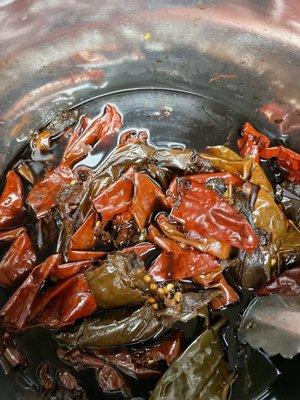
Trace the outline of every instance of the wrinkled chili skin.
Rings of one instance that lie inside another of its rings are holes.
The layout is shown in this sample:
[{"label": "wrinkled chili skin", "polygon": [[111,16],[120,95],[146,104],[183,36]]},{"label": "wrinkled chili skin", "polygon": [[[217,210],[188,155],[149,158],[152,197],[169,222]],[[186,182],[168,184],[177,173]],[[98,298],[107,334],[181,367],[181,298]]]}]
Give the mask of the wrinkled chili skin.
[{"label": "wrinkled chili skin", "polygon": [[53,268],[61,263],[61,257],[58,253],[49,257],[42,263],[35,267],[30,274],[18,289],[13,294],[4,305],[0,311],[0,318],[3,325],[9,329],[20,329],[25,326],[31,314],[33,305],[38,295],[39,290],[43,284],[45,280],[50,274]]},{"label": "wrinkled chili skin", "polygon": [[94,312],[97,308],[96,302],[93,294],[90,289],[85,277],[83,273],[79,273],[58,283],[47,291],[35,302],[31,312],[31,324],[36,325],[41,325],[50,328],[60,328],[71,324],[77,320],[88,316]]},{"label": "wrinkled chili skin", "polygon": [[93,200],[93,204],[96,210],[101,216],[103,221],[107,221],[113,218],[117,215],[122,213],[128,211],[133,197],[133,193],[134,187],[132,181],[126,178],[121,178],[105,190],[97,197]]},{"label": "wrinkled chili skin", "polygon": [[26,201],[35,212],[38,218],[50,212],[53,207],[57,204],[60,193],[64,184],[68,185],[73,181],[74,177],[72,169],[75,163],[79,161],[89,153],[93,145],[108,136],[113,134],[119,129],[122,124],[122,118],[114,106],[108,105],[105,109],[103,115],[95,120],[89,125],[87,120],[82,118],[77,126],[74,130],[70,138],[60,163],[53,171],[49,171],[42,180],[35,185],[27,197]]},{"label": "wrinkled chili skin", "polygon": [[16,236],[15,240],[12,243],[7,251],[4,255],[0,262],[0,285],[6,288],[9,288],[21,283],[29,274],[35,265],[37,260],[37,255],[35,250],[31,239],[29,235],[26,231],[24,231]]},{"label": "wrinkled chili skin", "polygon": [[24,201],[24,197],[23,184],[21,179],[15,171],[12,170],[7,173],[6,178],[5,184],[0,197],[0,229],[4,229],[16,227],[21,222],[25,215]]},{"label": "wrinkled chili skin", "polygon": [[26,201],[34,211],[39,219],[40,218],[50,212],[52,208],[56,205],[56,198],[58,195],[64,184],[70,184],[73,179],[73,174],[70,168],[61,165],[52,171],[48,172],[45,176],[44,179],[38,182],[29,193],[26,199]]},{"label": "wrinkled chili skin", "polygon": [[166,236],[175,241],[189,246],[196,249],[200,250],[205,253],[208,253],[217,257],[221,259],[225,259],[229,258],[230,254],[231,246],[224,242],[220,242],[214,239],[202,237],[198,237],[197,239],[191,239],[186,233],[182,231],[182,227],[177,223],[173,220],[169,219],[167,215],[163,213],[160,213],[156,216],[155,221],[161,230]]},{"label": "wrinkled chili skin", "polygon": [[244,125],[242,129],[242,137],[237,141],[237,145],[240,151],[240,153],[244,158],[247,157],[252,156],[256,162],[259,162],[260,151],[264,150],[264,149],[269,147],[271,141],[267,137],[256,130],[251,124],[247,122]]},{"label": "wrinkled chili skin", "polygon": [[[115,106],[107,105],[100,116],[93,119],[83,115],[75,126],[69,126],[56,133],[49,125],[32,140],[32,157],[24,157],[8,172],[0,200],[0,208],[8,205],[0,217],[0,236],[2,256],[0,263],[0,285],[15,290],[0,311],[0,321],[6,339],[0,345],[0,353],[11,365],[22,366],[22,355],[9,339],[16,333],[38,326],[49,329],[59,345],[58,354],[60,359],[78,371],[89,368],[94,370],[96,382],[103,392],[119,392],[124,397],[131,398],[130,377],[136,379],[161,376],[166,369],[176,376],[177,364],[179,373],[172,389],[176,393],[179,380],[187,393],[196,399],[200,391],[203,396],[224,400],[232,378],[216,334],[221,326],[211,327],[210,323],[223,311],[213,312],[245,299],[243,289],[250,289],[257,295],[278,294],[288,296],[299,296],[299,274],[300,238],[297,215],[298,196],[299,154],[280,146],[271,147],[271,141],[248,123],[243,126],[242,135],[237,144],[240,155],[225,146],[211,146],[200,152],[193,149],[159,148],[153,146],[146,131],[126,131],[120,134],[118,145],[110,152],[123,121]],[[85,396],[76,379],[67,371],[55,380],[44,363],[37,372],[43,391],[54,398]],[[187,343],[175,329],[196,318],[202,318],[202,333],[183,354]],[[185,368],[180,363],[181,355],[188,363],[197,384],[185,386]],[[280,169],[280,178],[271,182],[266,178],[276,172],[265,171],[268,159]],[[93,157],[99,150],[106,158],[94,168],[88,167],[90,153]],[[163,377],[152,398],[161,390],[170,390]],[[280,185],[274,194],[274,181]],[[229,285],[234,279],[236,287]],[[215,355],[217,364],[210,358]]]},{"label": "wrinkled chili skin", "polygon": [[244,157],[253,157],[256,162],[259,164],[260,158],[265,159],[273,158],[277,160],[279,166],[286,174],[286,179],[292,182],[300,183],[300,155],[297,153],[283,146],[270,147],[271,142],[267,137],[259,132],[250,124],[246,123],[243,127],[242,132],[243,137],[238,140],[237,144],[241,154]]},{"label": "wrinkled chili skin", "polygon": [[149,269],[149,272],[156,281],[162,281],[175,279],[176,280],[193,277],[194,276],[203,273],[209,274],[215,271],[221,272],[221,268],[219,262],[214,256],[207,254],[195,249],[182,249],[179,244],[161,234],[158,229],[151,225],[148,229],[148,239],[163,249],[162,253],[154,260]]},{"label": "wrinkled chili skin", "polygon": [[188,183],[180,186],[180,200],[173,207],[170,215],[177,221],[184,225],[192,238],[196,238],[198,235],[212,237],[218,240],[226,242],[235,247],[242,248],[247,251],[252,251],[256,249],[259,243],[255,233],[249,223],[225,200],[219,196],[213,191],[200,184],[193,182]]}]

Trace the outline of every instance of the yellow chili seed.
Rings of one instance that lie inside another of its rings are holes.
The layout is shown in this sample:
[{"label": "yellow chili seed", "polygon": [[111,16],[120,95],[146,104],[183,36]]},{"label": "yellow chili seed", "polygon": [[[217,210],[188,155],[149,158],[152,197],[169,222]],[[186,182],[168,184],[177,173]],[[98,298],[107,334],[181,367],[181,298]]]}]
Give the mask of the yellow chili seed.
[{"label": "yellow chili seed", "polygon": [[182,300],[182,293],[180,292],[176,292],[174,295],[173,299],[178,303]]},{"label": "yellow chili seed", "polygon": [[159,305],[156,303],[154,304],[152,305],[154,306],[152,306],[154,310],[158,310],[159,309]]},{"label": "yellow chili seed", "polygon": [[157,289],[157,285],[155,283],[151,283],[150,285],[150,289],[153,291],[156,291]]},{"label": "yellow chili seed", "polygon": [[275,266],[277,262],[278,261],[274,258],[272,258],[271,261],[271,266]]},{"label": "yellow chili seed", "polygon": [[162,296],[164,296],[165,293],[164,288],[160,287],[157,289],[158,294]]},{"label": "yellow chili seed", "polygon": [[169,292],[173,290],[174,289],[174,285],[170,283],[169,284],[168,283],[166,287],[167,291],[168,292]]},{"label": "yellow chili seed", "polygon": [[149,297],[148,300],[149,303],[152,304],[156,303],[156,299],[153,297]]},{"label": "yellow chili seed", "polygon": [[143,280],[147,283],[149,283],[151,281],[151,277],[148,275],[144,275]]}]

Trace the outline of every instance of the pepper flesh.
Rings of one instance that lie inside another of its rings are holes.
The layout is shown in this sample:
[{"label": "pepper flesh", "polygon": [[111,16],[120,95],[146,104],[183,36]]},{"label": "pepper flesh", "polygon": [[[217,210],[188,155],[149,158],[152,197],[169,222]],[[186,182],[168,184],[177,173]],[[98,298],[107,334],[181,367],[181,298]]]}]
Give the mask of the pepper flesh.
[{"label": "pepper flesh", "polygon": [[[24,228],[20,228],[9,232],[5,232],[6,240],[11,240],[13,236],[17,235],[0,262],[0,284],[6,288],[9,288],[22,282],[29,274],[36,264],[37,256],[31,238]],[[2,232],[2,237],[4,236]]]},{"label": "pepper flesh", "polygon": [[214,191],[194,182],[190,182],[189,186],[185,185],[180,185],[180,200],[173,207],[171,211],[170,216],[182,224],[189,233],[190,238],[196,239],[199,235],[201,236],[214,238],[220,241],[224,241],[233,246],[248,251],[252,251],[256,249],[258,245],[258,239],[250,225],[241,214],[237,211],[225,200],[216,194]]},{"label": "pepper flesh", "polygon": [[58,253],[49,257],[42,263],[36,266],[24,282],[14,293],[5,304],[0,311],[0,317],[2,320],[3,325],[10,329],[20,329],[25,326],[31,314],[33,305],[38,295],[40,289],[45,280],[50,274],[54,267],[61,263],[61,257]]},{"label": "pepper flesh", "polygon": [[22,180],[19,176],[15,171],[12,170],[7,173],[4,188],[1,194],[0,199],[0,229],[4,229],[11,228],[17,226],[21,222],[25,215],[24,202],[24,196]]},{"label": "pepper flesh", "polygon": [[148,230],[148,236],[150,240],[163,249],[163,251],[150,266],[149,272],[156,281],[175,280],[190,278],[199,274],[208,274],[214,271],[220,272],[222,269],[217,259],[210,254],[202,253],[201,251],[193,249],[183,250],[177,243],[170,239],[163,236],[153,225]]},{"label": "pepper flesh", "polygon": [[97,308],[96,302],[83,273],[79,273],[58,283],[53,287],[47,290],[41,297],[37,299],[34,305],[30,316],[31,324],[51,328],[61,328],[71,324],[78,319],[88,316],[94,312]]}]

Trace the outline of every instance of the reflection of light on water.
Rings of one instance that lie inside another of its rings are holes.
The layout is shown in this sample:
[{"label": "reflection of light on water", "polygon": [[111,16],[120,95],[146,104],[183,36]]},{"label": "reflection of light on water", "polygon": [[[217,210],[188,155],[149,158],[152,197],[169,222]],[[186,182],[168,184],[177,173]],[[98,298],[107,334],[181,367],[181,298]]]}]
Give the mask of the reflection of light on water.
[{"label": "reflection of light on water", "polygon": [[104,150],[102,151],[97,151],[97,153],[95,153],[91,152],[88,157],[87,157],[83,160],[77,164],[76,163],[76,168],[81,167],[86,167],[93,168],[104,160],[104,158],[107,154],[108,153]]},{"label": "reflection of light on water", "polygon": [[175,148],[184,150],[186,149],[186,145],[182,143],[178,142],[164,141],[157,141],[156,144],[159,147],[167,148],[169,149],[173,149]]}]

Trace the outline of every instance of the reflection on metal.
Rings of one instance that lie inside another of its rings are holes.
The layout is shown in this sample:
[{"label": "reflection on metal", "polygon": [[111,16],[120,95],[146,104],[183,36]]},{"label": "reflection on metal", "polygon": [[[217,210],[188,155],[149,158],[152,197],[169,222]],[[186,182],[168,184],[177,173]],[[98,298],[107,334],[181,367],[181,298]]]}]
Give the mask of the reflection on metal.
[{"label": "reflection on metal", "polygon": [[[140,87],[163,87],[181,89],[209,96],[234,108],[252,120],[257,119],[256,110],[262,105],[273,101],[299,108],[299,84],[297,62],[300,52],[299,8],[297,0],[281,0],[261,2],[243,0],[230,2],[203,0],[200,5],[196,1],[162,0],[123,2],[119,0],[102,1],[92,0],[86,3],[68,0],[30,0],[25,2],[15,1],[1,1],[0,6],[0,74],[0,128],[1,146],[9,146],[12,154],[17,146],[14,137],[25,139],[33,131],[42,125],[59,111],[102,93]],[[8,157],[2,156],[0,163],[4,165]],[[276,132],[276,124],[271,128]]]}]

